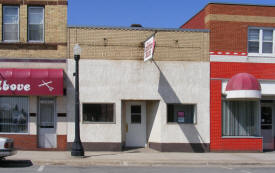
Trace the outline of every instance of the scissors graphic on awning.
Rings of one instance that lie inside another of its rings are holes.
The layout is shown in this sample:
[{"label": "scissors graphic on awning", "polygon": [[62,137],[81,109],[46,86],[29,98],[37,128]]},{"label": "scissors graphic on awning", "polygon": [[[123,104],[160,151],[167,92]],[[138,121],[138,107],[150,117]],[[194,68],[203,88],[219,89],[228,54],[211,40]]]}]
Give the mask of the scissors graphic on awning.
[{"label": "scissors graphic on awning", "polygon": [[52,83],[52,81],[46,82],[43,80],[42,79],[42,84],[38,85],[38,87],[46,86],[49,90],[50,91],[54,90],[54,88],[48,85]]}]

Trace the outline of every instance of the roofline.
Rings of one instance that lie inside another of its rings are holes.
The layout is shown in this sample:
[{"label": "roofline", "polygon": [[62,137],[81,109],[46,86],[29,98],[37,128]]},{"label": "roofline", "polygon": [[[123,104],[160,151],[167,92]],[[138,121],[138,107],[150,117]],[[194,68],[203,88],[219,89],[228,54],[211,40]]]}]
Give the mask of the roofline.
[{"label": "roofline", "polygon": [[183,26],[194,18],[200,13],[205,10],[205,9],[208,4],[205,6],[203,7],[205,8],[203,8],[193,16],[183,24],[180,26],[181,29]]},{"label": "roofline", "polygon": [[135,27],[127,27],[105,26],[74,26],[72,25],[67,27],[68,28],[91,29],[105,29],[122,30],[128,30],[145,31],[159,31],[170,32],[168,31],[177,32],[210,32],[210,30],[206,29],[191,29],[173,28],[153,28]]},{"label": "roofline", "polygon": [[213,1],[215,2],[209,2],[204,8],[210,4],[216,4],[220,5],[218,4],[223,5],[234,5],[249,6],[256,6],[271,7],[275,7],[275,2],[273,5],[261,4],[246,3],[232,3],[228,2],[230,3],[226,2],[217,2]]},{"label": "roofline", "polygon": [[201,12],[204,10],[205,10],[206,7],[211,4],[224,5],[237,5],[241,6],[239,5],[244,6],[253,6],[268,7],[275,7],[275,4],[273,5],[255,4],[251,3],[235,3],[219,2],[210,2],[208,3],[198,12],[187,21],[183,24],[180,26],[180,28],[184,26],[184,25],[190,21]]}]

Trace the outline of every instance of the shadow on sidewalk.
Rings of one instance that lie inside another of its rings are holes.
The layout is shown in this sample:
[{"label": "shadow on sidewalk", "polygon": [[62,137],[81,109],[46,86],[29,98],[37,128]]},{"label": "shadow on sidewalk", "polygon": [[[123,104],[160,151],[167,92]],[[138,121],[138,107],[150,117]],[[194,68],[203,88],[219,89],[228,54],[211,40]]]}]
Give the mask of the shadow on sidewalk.
[{"label": "shadow on sidewalk", "polygon": [[28,167],[33,166],[33,163],[29,160],[0,160],[0,168],[13,168]]}]

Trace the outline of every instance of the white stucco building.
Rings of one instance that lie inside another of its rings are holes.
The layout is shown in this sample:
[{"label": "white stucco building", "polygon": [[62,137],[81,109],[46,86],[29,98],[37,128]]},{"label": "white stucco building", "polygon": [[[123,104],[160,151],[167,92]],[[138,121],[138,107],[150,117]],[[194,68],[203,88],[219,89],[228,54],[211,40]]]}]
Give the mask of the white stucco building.
[{"label": "white stucco building", "polygon": [[[72,47],[77,43],[81,44],[82,52],[80,62],[80,123],[81,139],[85,150],[120,150],[126,147],[148,147],[162,151],[208,151],[210,142],[209,131],[209,75],[210,71],[208,51],[208,30],[161,29],[139,28],[127,28],[69,27],[69,56],[73,58]],[[67,117],[68,121],[67,134],[67,140],[70,147],[74,139],[74,93],[74,77],[75,63],[73,59],[67,59],[67,65],[68,73],[67,98],[73,98],[67,100]],[[153,61],[143,62],[143,42],[155,32],[156,44]]]}]

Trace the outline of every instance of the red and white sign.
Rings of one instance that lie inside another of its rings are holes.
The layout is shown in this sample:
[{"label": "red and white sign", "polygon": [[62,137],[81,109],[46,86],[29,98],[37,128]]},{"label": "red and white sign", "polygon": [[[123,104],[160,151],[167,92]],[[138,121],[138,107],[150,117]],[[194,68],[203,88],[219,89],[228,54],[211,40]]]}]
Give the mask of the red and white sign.
[{"label": "red and white sign", "polygon": [[149,39],[148,38],[146,42],[145,40],[144,47],[144,62],[149,60],[152,59],[153,59],[154,50],[155,46],[155,35],[152,35]]},{"label": "red and white sign", "polygon": [[22,95],[29,96],[27,95],[44,96],[63,96],[63,69],[0,69],[0,95]]}]

